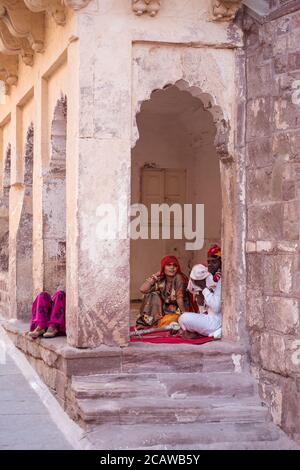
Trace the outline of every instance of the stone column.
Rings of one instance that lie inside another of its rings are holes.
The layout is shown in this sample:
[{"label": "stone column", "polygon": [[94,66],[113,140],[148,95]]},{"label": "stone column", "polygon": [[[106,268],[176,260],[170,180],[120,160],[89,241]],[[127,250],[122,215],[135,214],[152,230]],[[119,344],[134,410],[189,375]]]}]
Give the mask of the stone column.
[{"label": "stone column", "polygon": [[10,255],[9,268],[9,279],[10,317],[15,318],[22,319],[27,321],[30,316],[32,300],[32,178],[33,156],[33,126],[28,129],[23,147],[22,112],[22,108],[17,106],[12,118],[13,135],[16,137],[12,143],[12,158],[11,162],[12,178],[9,207],[10,207],[9,230],[9,251]]},{"label": "stone column", "polygon": [[122,24],[112,26],[105,15],[79,13],[77,19],[78,34],[79,40],[75,40],[70,44],[68,52],[68,61],[70,84],[68,95],[73,98],[69,100],[67,134],[67,311],[68,343],[77,347],[96,347],[102,344],[124,346],[128,343],[129,325],[129,239],[101,239],[101,210],[103,204],[110,204],[113,209],[120,210],[116,215],[121,226],[127,228],[127,206],[130,196],[130,186],[131,60],[131,45],[128,33],[124,32]]},{"label": "stone column", "polygon": [[33,292],[34,296],[44,289],[43,245],[43,227],[42,204],[42,200],[43,178],[42,174],[43,162],[47,157],[47,141],[48,137],[47,132],[47,84],[44,79],[40,78],[35,83],[34,93],[35,113],[34,150],[33,185]]}]

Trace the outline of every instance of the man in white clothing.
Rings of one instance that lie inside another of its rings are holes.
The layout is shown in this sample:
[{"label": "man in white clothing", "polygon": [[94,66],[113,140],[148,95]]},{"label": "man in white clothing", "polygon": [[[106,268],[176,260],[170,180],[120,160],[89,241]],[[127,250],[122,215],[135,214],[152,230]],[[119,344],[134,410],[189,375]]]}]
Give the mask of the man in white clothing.
[{"label": "man in white clothing", "polygon": [[202,265],[196,265],[192,270],[188,287],[189,290],[193,295],[196,302],[198,312],[186,312],[181,315],[179,319],[179,323],[182,330],[182,335],[187,338],[194,338],[200,335],[205,336],[212,336],[219,339],[221,335],[222,318],[221,311],[221,250],[218,245],[213,245],[208,251],[208,267],[206,268]]}]

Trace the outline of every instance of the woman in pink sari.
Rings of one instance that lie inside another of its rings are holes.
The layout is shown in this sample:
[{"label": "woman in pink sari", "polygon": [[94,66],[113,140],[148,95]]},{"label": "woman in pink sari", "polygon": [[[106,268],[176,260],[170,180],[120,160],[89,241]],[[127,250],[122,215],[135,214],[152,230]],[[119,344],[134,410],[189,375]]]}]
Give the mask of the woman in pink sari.
[{"label": "woman in pink sari", "polygon": [[65,320],[65,310],[66,296],[64,291],[60,290],[54,294],[52,298],[48,292],[43,292],[38,295],[32,305],[32,315],[30,323],[30,332],[28,333],[30,337],[35,338],[42,336],[45,338],[52,338],[58,335],[66,335]]}]

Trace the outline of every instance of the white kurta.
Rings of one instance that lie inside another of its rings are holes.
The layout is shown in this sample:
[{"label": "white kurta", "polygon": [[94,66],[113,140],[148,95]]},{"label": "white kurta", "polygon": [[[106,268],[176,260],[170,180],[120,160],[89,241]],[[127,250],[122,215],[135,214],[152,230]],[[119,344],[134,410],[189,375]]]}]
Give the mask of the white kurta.
[{"label": "white kurta", "polygon": [[178,320],[181,327],[184,330],[196,332],[202,335],[209,336],[213,334],[217,330],[221,327],[222,323],[221,306],[221,280],[220,278],[213,293],[207,288],[203,289],[202,293],[204,297],[207,308],[207,314],[190,312],[186,312],[181,315]]}]

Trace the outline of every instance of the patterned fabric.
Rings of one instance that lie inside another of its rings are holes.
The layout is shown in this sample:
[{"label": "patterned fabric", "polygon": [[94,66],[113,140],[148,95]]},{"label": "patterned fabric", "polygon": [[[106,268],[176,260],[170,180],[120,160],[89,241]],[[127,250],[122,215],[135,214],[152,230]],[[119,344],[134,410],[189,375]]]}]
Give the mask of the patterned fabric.
[{"label": "patterned fabric", "polygon": [[32,307],[32,315],[30,323],[30,331],[34,331],[37,326],[46,330],[48,328],[51,326],[57,329],[59,333],[64,334],[66,333],[65,322],[65,310],[66,296],[64,291],[57,291],[52,298],[48,292],[43,292],[38,295],[34,301]]}]

